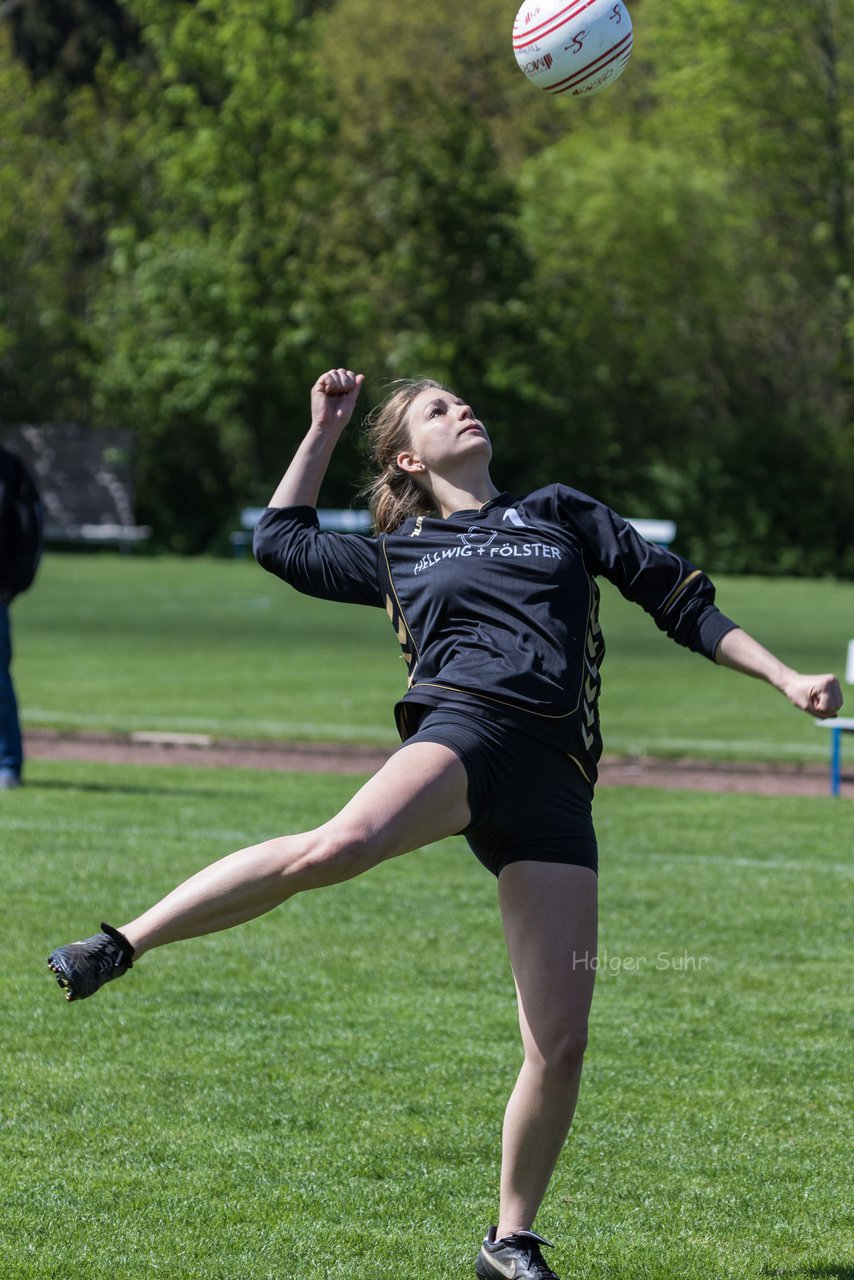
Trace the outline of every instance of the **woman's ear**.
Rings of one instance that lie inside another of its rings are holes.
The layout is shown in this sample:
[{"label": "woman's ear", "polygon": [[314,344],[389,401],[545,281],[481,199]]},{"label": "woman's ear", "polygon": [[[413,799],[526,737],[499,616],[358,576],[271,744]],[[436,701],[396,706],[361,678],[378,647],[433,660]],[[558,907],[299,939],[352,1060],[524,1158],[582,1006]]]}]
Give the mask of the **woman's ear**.
[{"label": "woman's ear", "polygon": [[398,467],[403,471],[410,474],[421,473],[425,472],[425,466],[416,455],[409,451],[405,451],[398,454],[396,460]]}]

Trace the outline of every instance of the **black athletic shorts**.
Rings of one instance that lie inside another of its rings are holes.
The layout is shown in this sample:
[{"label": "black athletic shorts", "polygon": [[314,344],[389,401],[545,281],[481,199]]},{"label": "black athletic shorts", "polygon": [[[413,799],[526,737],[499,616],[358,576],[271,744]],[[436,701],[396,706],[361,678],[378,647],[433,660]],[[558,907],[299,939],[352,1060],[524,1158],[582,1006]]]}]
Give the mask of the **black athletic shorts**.
[{"label": "black athletic shorts", "polygon": [[417,742],[436,742],[453,750],[466,769],[471,822],[462,833],[478,859],[497,876],[508,863],[523,860],[580,865],[598,872],[598,852],[591,811],[593,789],[569,757],[558,748],[514,728],[476,715],[467,708],[445,706],[440,708],[425,707],[416,731],[402,746]]}]

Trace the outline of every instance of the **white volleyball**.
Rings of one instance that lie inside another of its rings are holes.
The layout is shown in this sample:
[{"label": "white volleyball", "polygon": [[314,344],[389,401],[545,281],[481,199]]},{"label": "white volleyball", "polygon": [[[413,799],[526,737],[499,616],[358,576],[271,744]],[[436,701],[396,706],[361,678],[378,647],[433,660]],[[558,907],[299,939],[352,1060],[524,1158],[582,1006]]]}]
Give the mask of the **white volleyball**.
[{"label": "white volleyball", "polygon": [[519,10],[514,23],[513,42],[514,53],[519,67],[534,84],[545,92],[581,96],[597,93],[615,82],[625,68],[631,54],[633,37],[631,17],[622,0],[527,0]]}]

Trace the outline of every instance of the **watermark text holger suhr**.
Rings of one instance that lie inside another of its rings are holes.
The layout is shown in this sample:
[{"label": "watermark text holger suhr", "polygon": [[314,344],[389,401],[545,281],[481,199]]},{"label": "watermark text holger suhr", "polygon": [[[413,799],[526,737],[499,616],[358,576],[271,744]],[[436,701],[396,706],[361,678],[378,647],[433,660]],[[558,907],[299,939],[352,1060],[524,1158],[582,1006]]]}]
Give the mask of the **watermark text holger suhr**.
[{"label": "watermark text holger suhr", "polygon": [[573,970],[591,970],[603,976],[625,973],[662,972],[697,972],[707,969],[711,963],[711,957],[704,955],[696,955],[686,951],[660,951],[653,955],[627,955],[609,953],[606,949],[598,953],[578,952],[573,955]]}]

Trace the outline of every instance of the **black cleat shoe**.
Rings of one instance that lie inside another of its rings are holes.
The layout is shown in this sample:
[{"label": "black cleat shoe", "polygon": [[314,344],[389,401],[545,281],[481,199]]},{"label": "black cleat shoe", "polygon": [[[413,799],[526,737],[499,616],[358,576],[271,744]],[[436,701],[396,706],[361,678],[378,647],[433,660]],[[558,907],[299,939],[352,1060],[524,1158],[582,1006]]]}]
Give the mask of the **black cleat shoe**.
[{"label": "black cleat shoe", "polygon": [[88,998],[106,983],[123,975],[132,965],[134,949],[125,937],[117,930],[102,922],[102,932],[87,939],[60,947],[53,951],[47,962],[64,992],[67,1001]]},{"label": "black cleat shoe", "polygon": [[480,1280],[559,1280],[548,1266],[541,1255],[540,1245],[552,1247],[547,1240],[531,1231],[517,1232],[496,1241],[495,1236],[495,1227],[491,1227],[484,1241],[476,1261],[476,1274]]}]

